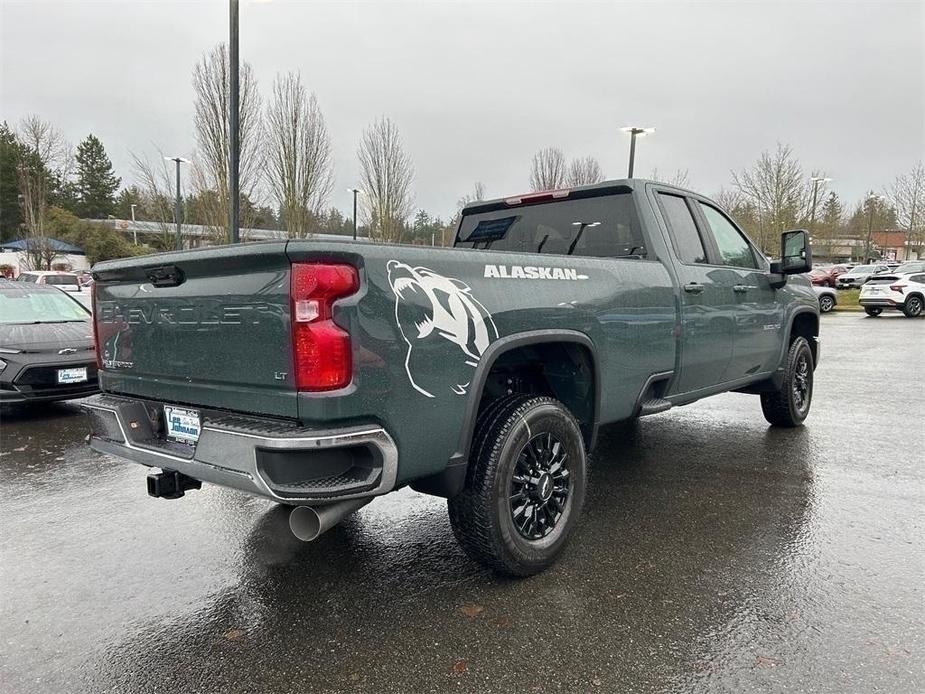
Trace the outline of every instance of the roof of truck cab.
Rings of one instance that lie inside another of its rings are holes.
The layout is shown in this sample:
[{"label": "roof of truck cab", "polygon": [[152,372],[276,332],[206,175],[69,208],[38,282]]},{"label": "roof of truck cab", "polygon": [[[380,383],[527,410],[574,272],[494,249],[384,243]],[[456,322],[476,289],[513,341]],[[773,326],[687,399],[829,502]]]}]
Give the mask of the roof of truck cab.
[{"label": "roof of truck cab", "polygon": [[567,199],[578,193],[583,197],[595,192],[607,193],[630,192],[647,184],[654,184],[660,187],[677,191],[685,194],[700,195],[693,191],[669,184],[649,179],[633,178],[631,179],[613,179],[594,184],[570,187],[543,191],[525,192],[493,199],[472,201],[462,208],[463,213],[478,211],[487,211],[507,207],[513,207],[525,203],[516,201],[528,201],[533,198],[542,201],[560,199]]}]

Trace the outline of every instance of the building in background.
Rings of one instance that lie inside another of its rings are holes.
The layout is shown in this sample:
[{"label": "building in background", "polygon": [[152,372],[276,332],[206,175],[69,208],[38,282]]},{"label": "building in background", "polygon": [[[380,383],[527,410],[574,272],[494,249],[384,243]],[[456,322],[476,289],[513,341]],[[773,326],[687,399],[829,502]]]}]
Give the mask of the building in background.
[{"label": "building in background", "polygon": [[[19,239],[19,240],[3,242],[0,246],[0,274],[12,279],[24,271],[48,269],[45,267],[33,267],[35,254],[29,252],[30,245],[37,242],[33,239]],[[46,257],[50,258],[50,270],[78,272],[88,270],[89,266],[84,249],[74,245],[52,238],[46,238],[41,241],[47,245],[48,249]]]}]

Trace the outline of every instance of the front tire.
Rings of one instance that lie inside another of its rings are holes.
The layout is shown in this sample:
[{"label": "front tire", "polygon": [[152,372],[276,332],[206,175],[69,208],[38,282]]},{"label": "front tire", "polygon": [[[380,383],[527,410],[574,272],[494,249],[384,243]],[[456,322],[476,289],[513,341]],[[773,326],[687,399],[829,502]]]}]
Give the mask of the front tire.
[{"label": "front tire", "polygon": [[582,433],[574,417],[563,404],[553,398],[519,395],[507,397],[502,403],[490,405],[479,418],[471,448],[472,453],[464,490],[447,502],[453,534],[470,557],[497,572],[513,576],[530,576],[548,568],[563,550],[579,519],[585,496],[587,465]]},{"label": "front tire", "polygon": [[834,301],[832,297],[827,295],[822,295],[819,299],[820,312],[827,313],[833,310],[835,305]]},{"label": "front tire", "polygon": [[865,312],[868,316],[875,317],[879,316],[882,312],[883,309],[880,307],[865,307]]},{"label": "front tire", "polygon": [[923,312],[923,299],[915,295],[907,297],[907,298],[903,307],[903,312],[906,317],[913,318],[919,317]]},{"label": "front tire", "polygon": [[803,337],[797,337],[791,344],[787,357],[782,385],[779,390],[760,394],[763,415],[769,423],[775,426],[788,427],[800,426],[808,415],[811,404],[814,372],[813,357],[808,341]]}]

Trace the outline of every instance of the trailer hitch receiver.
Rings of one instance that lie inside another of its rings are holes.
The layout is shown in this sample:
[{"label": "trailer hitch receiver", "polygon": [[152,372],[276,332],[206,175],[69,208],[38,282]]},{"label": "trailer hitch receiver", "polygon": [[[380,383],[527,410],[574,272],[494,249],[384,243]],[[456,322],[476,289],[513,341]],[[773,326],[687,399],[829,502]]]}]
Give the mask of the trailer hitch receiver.
[{"label": "trailer hitch receiver", "polygon": [[147,490],[149,495],[156,498],[175,499],[183,497],[186,491],[201,488],[201,481],[195,479],[174,470],[163,470],[162,472],[147,474]]}]

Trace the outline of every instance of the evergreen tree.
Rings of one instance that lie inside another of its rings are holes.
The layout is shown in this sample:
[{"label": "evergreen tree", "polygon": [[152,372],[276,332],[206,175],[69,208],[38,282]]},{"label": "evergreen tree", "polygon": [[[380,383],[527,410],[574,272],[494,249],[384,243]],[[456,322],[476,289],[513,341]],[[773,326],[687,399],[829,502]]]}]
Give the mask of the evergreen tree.
[{"label": "evergreen tree", "polygon": [[21,237],[22,214],[18,196],[19,192],[17,176],[17,168],[20,162],[21,146],[11,128],[4,121],[0,126],[0,240],[5,241]]},{"label": "evergreen tree", "polygon": [[76,157],[77,165],[77,192],[79,196],[81,215],[87,218],[97,219],[106,217],[114,212],[114,196],[121,179],[115,175],[110,161],[100,140],[90,133],[85,140],[78,145]]},{"label": "evergreen tree", "polygon": [[842,226],[844,214],[844,206],[839,197],[833,190],[823,203],[819,230],[824,238],[833,238],[837,236]]}]

